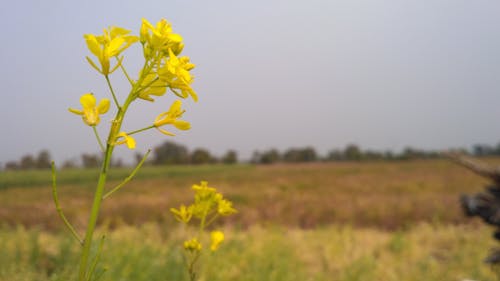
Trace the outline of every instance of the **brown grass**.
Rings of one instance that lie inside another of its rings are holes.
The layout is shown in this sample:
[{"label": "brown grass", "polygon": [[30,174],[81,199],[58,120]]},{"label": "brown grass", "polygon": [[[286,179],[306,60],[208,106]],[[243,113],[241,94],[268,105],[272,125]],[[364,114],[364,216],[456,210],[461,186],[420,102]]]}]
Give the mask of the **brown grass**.
[{"label": "brown grass", "polygon": [[[134,180],[104,203],[100,223],[107,223],[112,227],[124,224],[141,224],[148,221],[160,221],[168,224],[173,222],[168,210],[183,202],[188,204],[192,197],[190,186],[202,180],[208,180],[210,185],[216,187],[234,202],[239,214],[225,221],[237,227],[246,227],[257,224],[275,224],[294,227],[309,228],[335,223],[389,229],[403,228],[416,222],[463,223],[472,221],[463,217],[457,198],[462,193],[472,193],[480,190],[488,182],[465,169],[445,160],[422,160],[407,162],[340,163],[327,163],[276,165],[252,167],[232,173],[207,174],[206,178],[199,178],[195,175],[181,178],[158,178]],[[0,222],[9,225],[37,226],[46,229],[56,229],[62,226],[53,206],[50,186],[33,187],[13,187],[0,191]],[[59,187],[62,206],[69,219],[81,228],[86,222],[92,198],[92,189],[82,185],[67,185]]]}]

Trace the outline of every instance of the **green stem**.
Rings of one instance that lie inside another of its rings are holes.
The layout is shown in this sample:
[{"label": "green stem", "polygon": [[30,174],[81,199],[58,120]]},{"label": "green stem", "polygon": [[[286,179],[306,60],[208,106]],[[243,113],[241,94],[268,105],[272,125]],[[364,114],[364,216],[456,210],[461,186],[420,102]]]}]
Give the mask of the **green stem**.
[{"label": "green stem", "polygon": [[142,159],[135,168],[129,176],[125,179],[118,185],[114,188],[108,192],[103,196],[103,199],[105,199],[117,191],[123,186],[130,181],[141,167],[147,158],[151,150],[149,149]]},{"label": "green stem", "polygon": [[122,71],[126,77],[129,82],[132,87],[134,84],[132,80],[128,74],[122,63],[119,62],[121,61],[117,58],[116,58],[119,64],[119,66]]},{"label": "green stem", "polygon": [[100,137],[96,128],[96,126],[92,126],[94,133],[101,149],[101,153],[102,151],[104,154],[105,149]]},{"label": "green stem", "polygon": [[115,94],[108,75],[105,75],[105,80],[106,78],[107,83],[112,95],[114,101],[118,109],[120,109],[121,108],[119,104]]},{"label": "green stem", "polygon": [[214,215],[205,225],[205,227],[209,226],[210,225],[218,218],[219,214],[218,213]]},{"label": "green stem", "polygon": [[95,193],[86,233],[84,240],[82,252],[80,260],[79,277],[78,281],[85,281],[85,278],[88,272],[88,263],[92,241],[101,205],[108,172],[110,165],[116,137],[120,129],[126,111],[133,99],[130,94],[123,107],[119,108],[110,130],[103,161]]},{"label": "green stem", "polygon": [[102,250],[103,244],[105,237],[104,235],[103,235],[100,241],[97,251],[96,256],[95,256],[91,266],[88,273],[87,279],[90,281],[95,273],[95,270],[97,265],[99,261]]},{"label": "green stem", "polygon": [[101,204],[108,171],[110,165],[112,152],[114,147],[108,143],[106,150],[98,182],[94,196],[94,199],[88,224],[83,246],[82,253],[80,261],[79,280],[84,281],[87,274],[87,268],[93,236],[95,229]]},{"label": "green stem", "polygon": [[52,188],[53,198],[56,208],[57,212],[63,221],[66,226],[70,231],[77,241],[81,244],[83,244],[82,240],[74,228],[67,219],[63,212],[61,207],[59,201],[57,193],[56,176],[56,174],[55,165],[53,161],[51,164],[52,172]]},{"label": "green stem", "polygon": [[153,125],[140,129],[130,132],[127,133],[127,135],[131,135],[144,131],[151,129],[157,126],[154,125]]},{"label": "green stem", "polygon": [[190,278],[190,281],[195,281],[196,279],[196,272],[194,268],[197,261],[200,256],[200,254],[198,251],[196,254],[191,260],[188,266],[188,270]]}]

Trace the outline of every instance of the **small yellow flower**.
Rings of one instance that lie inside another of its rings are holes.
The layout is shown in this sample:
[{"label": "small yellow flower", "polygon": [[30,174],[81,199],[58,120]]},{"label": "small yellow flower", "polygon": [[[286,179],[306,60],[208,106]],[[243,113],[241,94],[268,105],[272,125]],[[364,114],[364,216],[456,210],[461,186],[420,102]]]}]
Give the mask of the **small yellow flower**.
[{"label": "small yellow flower", "polygon": [[[169,55],[168,58],[165,58],[165,63],[163,67],[158,70],[158,76],[161,80],[165,81],[170,89],[178,96],[184,98],[191,96],[195,102],[198,98],[196,92],[192,89],[191,84],[194,78],[189,71],[193,69],[195,65],[191,63],[189,57],[182,57],[178,58],[170,48],[168,51]],[[178,90],[182,91],[179,94]]]},{"label": "small yellow flower", "polygon": [[100,115],[106,113],[109,109],[110,105],[110,101],[105,98],[101,100],[96,107],[96,100],[92,93],[88,93],[81,96],[80,101],[82,106],[82,110],[72,109],[74,108],[69,108],[69,111],[77,115],[81,115],[83,120],[87,125],[92,126],[96,126],[100,121]]},{"label": "small yellow flower", "polygon": [[221,215],[225,216],[233,214],[237,212],[237,210],[232,207],[232,202],[229,201],[225,199],[222,199],[218,201],[218,203],[217,212]]},{"label": "small yellow flower", "polygon": [[158,76],[154,73],[150,73],[143,79],[142,84],[143,89],[139,92],[138,97],[139,98],[149,101],[154,102],[154,99],[150,97],[152,96],[150,95],[157,96],[163,96],[166,92],[166,83],[160,80],[155,80]]},{"label": "small yellow flower", "polygon": [[[124,132],[119,132],[117,135],[117,139],[115,143],[115,145],[117,145],[126,144],[129,149],[135,149],[136,144],[135,139],[128,135]],[[120,140],[118,139],[123,138]]]},{"label": "small yellow flower", "polygon": [[223,232],[219,231],[215,231],[211,232],[211,244],[210,248],[212,251],[216,251],[218,248],[220,244],[224,239],[224,235]]},{"label": "small yellow flower", "polygon": [[170,210],[174,215],[177,220],[184,223],[188,223],[190,220],[192,216],[192,207],[186,207],[186,206],[182,204],[178,210],[174,208],[171,208]]},{"label": "small yellow flower", "polygon": [[120,65],[121,61],[110,71],[110,58],[117,56],[123,51],[138,40],[138,36],[130,35],[130,31],[119,27],[112,27],[108,30],[104,29],[103,35],[84,34],[84,37],[86,41],[88,49],[92,52],[93,55],[97,57],[101,65],[101,69],[88,57],[86,57],[87,61],[98,71],[104,75],[107,75],[111,73]]},{"label": "small yellow flower", "polygon": [[182,43],[182,37],[178,34],[174,34],[170,23],[168,23],[164,18],[157,22],[156,26],[153,26],[150,22],[143,18],[140,33],[140,40],[143,45],[145,45],[145,49],[149,52],[145,52],[145,56],[150,55],[152,51],[157,51],[161,52],[166,53],[168,49],[172,49],[174,53],[179,54],[182,50],[184,46]]},{"label": "small yellow flower", "polygon": [[193,239],[185,241],[184,244],[184,248],[189,251],[192,252],[197,252],[201,251],[202,247],[201,243],[196,239],[198,238],[193,238]]},{"label": "small yellow flower", "polygon": [[154,126],[161,132],[167,135],[174,136],[174,134],[170,132],[160,128],[161,126],[170,124],[181,130],[186,130],[190,129],[190,123],[182,120],[177,119],[183,116],[184,110],[181,110],[181,106],[182,104],[180,100],[176,100],[171,106],[169,110],[158,115],[154,122]]}]

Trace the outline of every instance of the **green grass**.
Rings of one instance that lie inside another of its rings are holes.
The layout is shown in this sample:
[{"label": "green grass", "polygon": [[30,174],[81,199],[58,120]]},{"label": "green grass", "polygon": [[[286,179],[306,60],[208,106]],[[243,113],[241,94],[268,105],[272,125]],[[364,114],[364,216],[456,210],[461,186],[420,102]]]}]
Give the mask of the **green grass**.
[{"label": "green grass", "polygon": [[[200,166],[148,166],[144,167],[136,174],[135,179],[170,178],[181,178],[204,177],[216,174],[225,174],[229,173],[233,176],[244,175],[247,170],[251,170],[253,167],[249,165],[202,165]],[[51,184],[52,179],[50,170],[28,170],[26,171],[4,171],[0,172],[0,189],[16,187],[44,187]],[[57,180],[59,184],[78,184],[85,185],[95,183],[99,174],[99,169],[64,169],[57,172]],[[128,176],[133,168],[112,168],[108,178],[110,180],[119,180]]]},{"label": "green grass", "polygon": [[[306,280],[331,281],[379,280],[388,281],[433,281],[469,279],[487,281],[497,280],[494,271],[481,263],[486,251],[494,243],[489,237],[490,229],[482,227],[476,228],[464,226],[435,226],[428,224],[419,224],[407,230],[395,233],[372,229],[333,226],[312,230],[253,227],[245,231],[226,229],[227,239],[218,252],[201,257],[200,280],[223,281],[231,280],[238,281],[302,281]],[[176,229],[169,231],[159,224],[146,224],[140,227],[123,227],[110,232],[106,238],[105,250],[102,256],[102,267],[108,268],[101,280],[115,281],[120,280],[146,281],[165,280],[187,280],[180,246],[182,242],[182,232]],[[73,280],[78,257],[76,244],[65,234],[53,234],[31,229],[0,229],[0,280],[10,281],[21,280]]]}]

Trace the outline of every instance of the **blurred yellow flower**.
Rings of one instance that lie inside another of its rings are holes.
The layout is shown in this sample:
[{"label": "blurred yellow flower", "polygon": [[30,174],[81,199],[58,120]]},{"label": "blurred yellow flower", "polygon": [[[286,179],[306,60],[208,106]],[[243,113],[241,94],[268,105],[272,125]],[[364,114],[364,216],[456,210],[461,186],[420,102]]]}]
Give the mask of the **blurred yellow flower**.
[{"label": "blurred yellow flower", "polygon": [[96,107],[96,100],[92,93],[88,93],[81,96],[80,101],[82,106],[82,110],[72,109],[74,108],[69,108],[69,111],[77,115],[81,115],[83,120],[87,125],[92,126],[96,126],[100,121],[100,115],[106,113],[109,109],[110,105],[110,101],[105,98],[101,100]]},{"label": "blurred yellow flower", "polygon": [[182,204],[178,210],[174,208],[171,208],[170,210],[174,215],[177,220],[184,223],[188,223],[190,220],[192,216],[192,207],[186,207],[186,206]]},{"label": "blurred yellow flower", "polygon": [[126,144],[129,149],[135,149],[136,144],[135,139],[128,135],[124,132],[119,132],[117,135],[117,139],[115,143],[115,145],[117,145]]},{"label": "blurred yellow flower", "polygon": [[211,238],[211,244],[210,248],[212,251],[216,251],[218,248],[221,242],[224,240],[224,236],[223,232],[219,231],[212,231],[210,236]]},{"label": "blurred yellow flower", "polygon": [[189,251],[193,251],[197,252],[201,251],[202,247],[201,243],[196,239],[198,238],[193,238],[193,239],[185,241],[184,244],[184,248]]},{"label": "blurred yellow flower", "polygon": [[237,213],[237,210],[232,207],[232,202],[229,201],[225,199],[220,199],[218,202],[217,212],[221,215],[225,216]]},{"label": "blurred yellow flower", "polygon": [[107,75],[111,73],[120,65],[121,61],[110,71],[110,58],[117,56],[132,44],[138,41],[138,36],[130,35],[130,31],[119,27],[112,27],[108,30],[104,29],[103,35],[84,34],[84,37],[86,41],[88,49],[90,50],[92,54],[98,58],[101,68],[100,68],[88,57],[86,57],[87,61],[98,71],[104,75]]},{"label": "blurred yellow flower", "polygon": [[185,111],[181,109],[182,103],[180,100],[176,100],[171,106],[169,110],[158,115],[154,122],[154,126],[161,132],[167,135],[174,136],[174,134],[170,132],[160,128],[161,126],[170,124],[181,130],[186,130],[190,129],[190,123],[182,120],[177,120],[182,116]]}]

